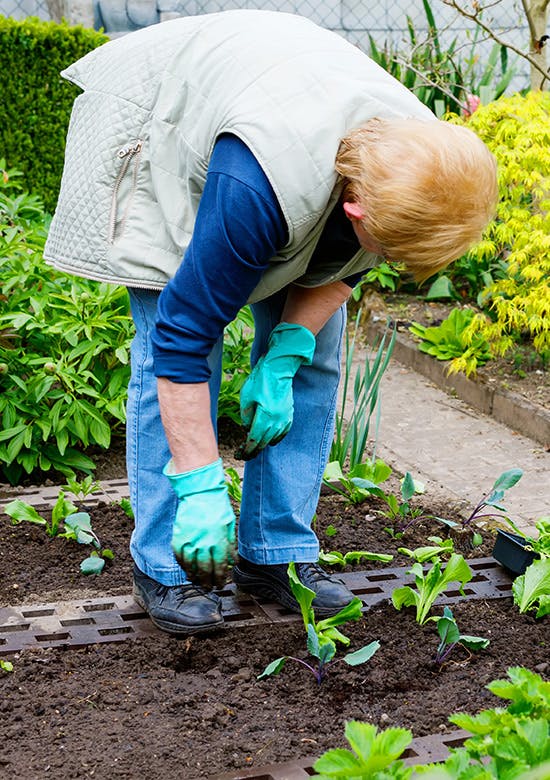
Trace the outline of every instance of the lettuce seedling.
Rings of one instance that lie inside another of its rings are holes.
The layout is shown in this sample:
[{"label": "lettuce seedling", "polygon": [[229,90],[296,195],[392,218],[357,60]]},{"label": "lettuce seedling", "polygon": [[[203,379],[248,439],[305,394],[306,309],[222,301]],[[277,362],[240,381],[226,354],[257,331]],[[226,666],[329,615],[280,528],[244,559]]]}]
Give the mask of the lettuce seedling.
[{"label": "lettuce seedling", "polygon": [[452,553],[451,557],[442,571],[440,561],[436,561],[431,568],[425,574],[420,563],[415,563],[407,573],[415,575],[416,590],[409,586],[405,586],[395,589],[392,595],[392,603],[398,611],[403,607],[416,606],[416,620],[421,626],[429,620],[436,620],[438,617],[429,617],[429,612],[437,597],[446,590],[447,586],[452,582],[458,582],[460,592],[464,595],[463,586],[472,579],[473,573],[461,554]]},{"label": "lettuce seedling", "polygon": [[422,564],[436,560],[441,560],[442,555],[451,555],[454,551],[454,545],[453,540],[449,538],[444,540],[440,537],[436,536],[429,536],[428,541],[433,541],[435,545],[418,547],[413,550],[403,547],[398,548],[398,552],[412,558],[417,562]]},{"label": "lettuce seedling", "polygon": [[[97,574],[101,572],[105,563],[105,559],[111,559],[115,556],[109,548],[101,549],[101,545],[97,536],[92,529],[90,515],[85,512],[78,512],[77,507],[70,501],[66,499],[64,491],[60,490],[55,504],[52,510],[51,521],[39,514],[33,506],[19,499],[14,500],[4,507],[4,512],[12,518],[12,524],[27,522],[44,527],[46,534],[51,537],[63,538],[76,541],[80,544],[91,544],[95,549],[80,565],[80,569],[83,574]],[[73,487],[77,487],[77,483],[73,483]]]},{"label": "lettuce seedling", "polygon": [[477,651],[485,648],[489,645],[490,640],[484,638],[461,634],[451,609],[445,605],[443,612],[443,616],[436,618],[437,628],[440,640],[434,661],[438,664],[442,664],[455,648],[460,645],[471,651]]},{"label": "lettuce seedling", "polygon": [[536,617],[539,618],[550,613],[550,558],[541,558],[528,566],[524,574],[516,578],[513,583],[512,588],[514,602],[518,607],[521,614],[537,607]]},{"label": "lettuce seedling", "polygon": [[333,660],[336,653],[336,641],[348,646],[350,639],[340,632],[337,627],[351,621],[358,621],[361,617],[362,601],[357,597],[335,615],[316,622],[312,604],[316,593],[302,584],[297,575],[294,563],[289,563],[288,570],[290,587],[300,606],[302,616],[307,635],[307,648],[310,654],[316,660],[314,665],[294,656],[283,656],[270,663],[257,678],[262,679],[268,676],[279,674],[288,660],[293,660],[307,668],[314,675],[319,685],[323,681],[330,666],[341,660],[351,666],[362,664],[369,660],[380,647],[380,643],[375,641],[352,653],[347,654],[339,659]]},{"label": "lettuce seedling", "polygon": [[550,558],[550,517],[543,517],[536,522],[535,527],[538,533],[536,537],[530,536],[516,526],[510,518],[506,518],[508,523],[512,528],[514,532],[524,540],[526,549],[536,553],[542,558]]},{"label": "lettuce seedling", "polygon": [[70,514],[77,511],[77,507],[70,501],[66,499],[64,491],[60,490],[55,504],[53,508],[50,521],[39,513],[33,506],[19,499],[13,500],[4,507],[4,513],[11,517],[13,525],[17,525],[23,522],[27,522],[43,527],[47,535],[51,537],[62,535],[61,530],[61,523]]},{"label": "lettuce seedling", "polygon": [[379,780],[409,780],[412,776],[412,768],[406,767],[400,757],[412,741],[412,733],[406,728],[389,728],[379,733],[373,724],[354,721],[346,723],[345,736],[353,751],[342,749],[332,749],[325,752],[315,763],[313,768],[318,774],[313,775],[314,780]]},{"label": "lettuce seedling", "polygon": [[348,564],[353,565],[359,563],[362,559],[373,561],[388,563],[393,560],[393,555],[389,554],[382,554],[365,551],[350,551],[344,554],[338,551],[326,552],[321,551],[319,555],[319,562],[321,565],[334,566],[339,566],[343,569]]}]

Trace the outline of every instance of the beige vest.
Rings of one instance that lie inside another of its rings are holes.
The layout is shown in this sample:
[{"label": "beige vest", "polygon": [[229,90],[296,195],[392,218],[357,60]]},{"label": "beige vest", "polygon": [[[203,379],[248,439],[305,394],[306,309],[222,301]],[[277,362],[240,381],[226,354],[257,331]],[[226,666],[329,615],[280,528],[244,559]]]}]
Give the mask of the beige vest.
[{"label": "beige vest", "polygon": [[408,91],[356,47],[299,16],[275,12],[240,10],[173,20],[141,30],[103,45],[69,67],[62,75],[85,90],[75,101],[67,138],[66,159],[58,203],[44,253],[50,264],[75,274],[132,286],[159,289],[173,276],[189,244],[213,146],[220,133],[231,133],[241,138],[253,152],[273,187],[287,222],[288,245],[270,263],[250,301],[262,299],[293,281],[306,286],[317,286],[371,267],[379,260],[362,250],[343,266],[338,261],[308,273],[308,264],[328,216],[342,192],[333,166],[341,137],[372,117],[411,116],[430,120],[435,117]]}]

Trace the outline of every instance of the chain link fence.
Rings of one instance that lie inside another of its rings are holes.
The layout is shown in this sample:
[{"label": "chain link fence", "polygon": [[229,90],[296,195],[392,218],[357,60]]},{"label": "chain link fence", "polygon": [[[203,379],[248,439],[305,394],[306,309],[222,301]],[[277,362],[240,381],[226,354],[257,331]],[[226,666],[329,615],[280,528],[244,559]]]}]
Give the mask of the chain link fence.
[{"label": "chain link fence", "polygon": [[[217,12],[237,8],[263,9],[301,14],[322,26],[337,32],[364,50],[368,50],[370,34],[379,48],[389,42],[404,52],[410,50],[411,44],[407,24],[409,18],[419,42],[428,40],[428,24],[422,0],[324,0],[210,0],[65,0],[65,7],[70,8],[72,4],[89,7],[89,16],[96,28],[103,28],[108,35],[115,36],[175,17]],[[475,39],[475,55],[481,69],[495,43],[484,34],[476,36],[475,25],[441,0],[432,0],[431,5],[442,46],[448,46],[456,39],[458,52],[463,51],[465,57],[472,54],[472,43]],[[529,32],[520,0],[501,0],[490,5],[484,18],[503,39],[522,50],[528,50]],[[0,14],[20,19],[35,15],[44,20],[51,19],[47,0],[0,0]],[[526,60],[518,59],[517,74],[511,85],[511,89],[520,89],[529,85],[528,68]]]}]

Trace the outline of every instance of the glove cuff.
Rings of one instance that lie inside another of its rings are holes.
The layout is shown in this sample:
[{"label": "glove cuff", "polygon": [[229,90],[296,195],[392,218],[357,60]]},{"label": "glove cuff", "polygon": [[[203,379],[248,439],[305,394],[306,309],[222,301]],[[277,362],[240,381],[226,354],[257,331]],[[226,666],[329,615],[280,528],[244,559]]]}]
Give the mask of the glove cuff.
[{"label": "glove cuff", "polygon": [[182,497],[205,491],[218,489],[226,486],[225,476],[222,459],[219,458],[211,464],[183,473],[174,473],[173,459],[170,459],[164,468],[163,473],[170,481],[178,497]]},{"label": "glove cuff", "polygon": [[311,365],[316,345],[316,339],[314,334],[308,329],[298,324],[282,322],[273,329],[270,335],[268,345],[268,354],[269,358],[283,357],[295,357],[300,358],[300,362],[307,365]]}]

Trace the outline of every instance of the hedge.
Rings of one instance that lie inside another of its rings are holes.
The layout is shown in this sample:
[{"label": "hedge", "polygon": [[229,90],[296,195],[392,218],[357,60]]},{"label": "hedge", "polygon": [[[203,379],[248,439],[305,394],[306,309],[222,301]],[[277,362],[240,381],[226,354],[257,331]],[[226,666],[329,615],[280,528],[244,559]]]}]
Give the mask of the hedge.
[{"label": "hedge", "polygon": [[71,63],[108,40],[104,34],[78,26],[70,26],[66,23],[44,22],[34,17],[20,21],[0,16],[0,95],[0,158],[4,158],[8,166],[24,171],[23,188],[42,197],[47,211],[53,211],[57,198],[63,163],[65,140],[72,104],[79,90],[60,77],[59,73]]}]

